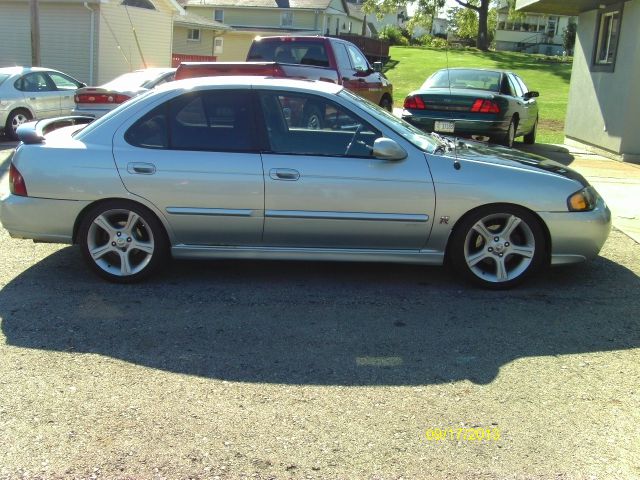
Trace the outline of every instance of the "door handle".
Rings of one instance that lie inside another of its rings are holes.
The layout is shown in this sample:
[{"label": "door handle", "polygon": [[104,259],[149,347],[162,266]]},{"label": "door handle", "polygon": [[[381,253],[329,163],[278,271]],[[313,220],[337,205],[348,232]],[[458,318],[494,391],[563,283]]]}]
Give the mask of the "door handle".
[{"label": "door handle", "polygon": [[150,175],[156,173],[156,168],[154,164],[148,163],[137,162],[135,163],[127,163],[127,171],[132,174],[139,174]]},{"label": "door handle", "polygon": [[291,169],[280,168],[270,169],[269,175],[271,179],[278,180],[295,181],[300,178],[300,174],[297,170]]}]

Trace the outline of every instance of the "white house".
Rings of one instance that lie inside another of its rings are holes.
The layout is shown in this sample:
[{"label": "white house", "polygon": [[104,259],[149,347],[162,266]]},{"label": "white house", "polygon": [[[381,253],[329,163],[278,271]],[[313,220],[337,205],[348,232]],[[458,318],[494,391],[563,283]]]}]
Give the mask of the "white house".
[{"label": "white house", "polygon": [[[48,0],[39,2],[40,45],[42,66],[61,70],[89,84],[98,84],[106,82],[123,73],[145,67],[166,67],[171,65],[173,22],[174,14],[183,14],[185,10],[174,0]],[[30,9],[28,0],[1,0],[0,5],[0,65],[31,65]]]}]

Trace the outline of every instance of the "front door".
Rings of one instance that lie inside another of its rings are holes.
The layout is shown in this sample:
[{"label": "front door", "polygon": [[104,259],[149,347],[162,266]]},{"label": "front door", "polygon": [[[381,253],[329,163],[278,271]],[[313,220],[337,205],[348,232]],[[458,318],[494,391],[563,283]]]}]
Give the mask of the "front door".
[{"label": "front door", "polygon": [[127,190],[153,203],[163,214],[172,228],[178,244],[191,245],[258,245],[261,241],[263,223],[264,185],[261,157],[255,144],[256,138],[249,89],[233,91],[198,91],[187,93],[168,101],[152,110],[131,126],[124,125],[114,138],[114,155],[119,172]]},{"label": "front door", "polygon": [[381,133],[357,115],[325,97],[281,92],[261,92],[261,101],[268,132],[270,151],[263,153],[265,177],[265,213],[264,244],[271,246],[290,246],[324,248],[391,249],[419,249],[425,245],[430,231],[435,202],[433,186],[423,154],[410,155],[402,161],[386,161],[372,157],[372,145]]}]

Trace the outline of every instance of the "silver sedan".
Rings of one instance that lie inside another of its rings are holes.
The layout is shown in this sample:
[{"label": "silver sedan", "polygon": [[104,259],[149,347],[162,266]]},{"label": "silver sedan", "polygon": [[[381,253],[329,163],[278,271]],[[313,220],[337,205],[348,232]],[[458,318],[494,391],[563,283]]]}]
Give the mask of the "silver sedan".
[{"label": "silver sedan", "polygon": [[71,114],[75,106],[74,99],[74,94],[77,89],[85,86],[85,84],[64,73],[55,70],[37,67],[9,67],[0,69],[0,131],[4,128],[6,135],[13,139],[17,138],[16,131],[18,126],[32,119],[41,119]]},{"label": "silver sedan", "polygon": [[[135,98],[87,126],[75,123],[83,119],[50,120],[27,124],[18,129],[22,144],[15,150],[10,167],[9,188],[0,198],[0,221],[13,237],[52,242],[78,243],[90,268],[111,282],[133,282],[151,274],[169,258],[373,261],[437,264],[450,263],[463,278],[489,288],[510,288],[548,264],[569,264],[596,256],[610,232],[611,215],[603,200],[582,176],[560,164],[539,157],[472,142],[453,141],[421,131],[335,84],[252,77],[220,77],[176,81]],[[318,112],[319,122],[311,128],[304,120],[307,111]]]}]

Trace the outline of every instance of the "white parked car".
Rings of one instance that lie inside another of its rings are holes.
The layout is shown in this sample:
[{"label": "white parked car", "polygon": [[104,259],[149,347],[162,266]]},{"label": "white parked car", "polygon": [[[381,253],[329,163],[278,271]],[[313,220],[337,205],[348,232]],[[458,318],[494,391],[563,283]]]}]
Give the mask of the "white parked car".
[{"label": "white parked car", "polygon": [[75,106],[73,95],[77,89],[86,85],[68,75],[58,71],[39,67],[19,67],[0,68],[0,131],[4,128],[6,135],[13,139],[17,139],[16,130],[18,126],[30,120],[62,116],[71,114]]},{"label": "white parked car", "polygon": [[97,119],[133,97],[174,79],[175,68],[149,68],[123,74],[100,86],[94,87],[85,87],[77,91],[74,98],[75,104],[74,114],[90,116]]}]

